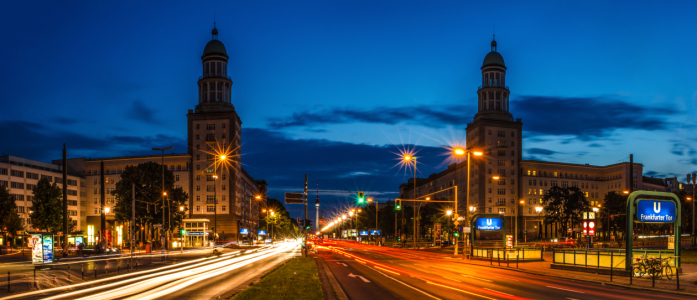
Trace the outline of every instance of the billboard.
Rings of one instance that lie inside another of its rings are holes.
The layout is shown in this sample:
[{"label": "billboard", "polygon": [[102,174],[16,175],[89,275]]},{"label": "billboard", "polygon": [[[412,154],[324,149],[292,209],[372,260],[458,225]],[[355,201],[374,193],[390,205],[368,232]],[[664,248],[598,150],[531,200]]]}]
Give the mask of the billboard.
[{"label": "billboard", "polygon": [[43,235],[42,245],[43,251],[43,263],[52,263],[53,261],[53,236],[51,235]]},{"label": "billboard", "polygon": [[374,235],[373,236],[377,235],[381,235],[381,230],[370,230],[370,235]]},{"label": "billboard", "polygon": [[267,235],[267,232],[263,230],[259,230],[258,233],[258,235]]},{"label": "billboard", "polygon": [[368,231],[360,231],[360,235],[363,236],[367,236],[369,235]]},{"label": "billboard", "polygon": [[247,228],[243,228],[241,229],[240,229],[239,233],[244,235],[249,234],[249,230]]},{"label": "billboard", "polygon": [[43,251],[42,238],[42,234],[32,234],[31,237],[30,244],[32,248],[32,263],[35,264],[42,264],[43,262]]},{"label": "billboard", "polygon": [[674,201],[665,201],[655,200],[639,199],[637,202],[637,217],[638,221],[642,222],[653,223],[667,223],[675,221],[676,207]]},{"label": "billboard", "polygon": [[477,230],[482,230],[484,231],[489,230],[502,230],[502,226],[503,220],[500,218],[478,218],[475,223],[476,229]]}]

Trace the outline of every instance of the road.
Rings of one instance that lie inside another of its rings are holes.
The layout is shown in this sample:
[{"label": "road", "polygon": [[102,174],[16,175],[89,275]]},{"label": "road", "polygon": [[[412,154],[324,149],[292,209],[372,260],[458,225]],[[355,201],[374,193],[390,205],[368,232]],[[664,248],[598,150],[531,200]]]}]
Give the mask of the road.
[{"label": "road", "polygon": [[320,254],[327,264],[344,291],[350,299],[533,299],[587,299],[591,300],[606,299],[695,299],[692,297],[651,291],[628,289],[612,286],[538,275],[472,264],[462,260],[449,258],[444,255],[417,251],[371,246],[353,243],[337,242],[331,254]]},{"label": "road", "polygon": [[244,253],[236,252],[226,253],[219,257],[215,256],[187,261],[174,265],[168,265],[153,269],[130,273],[73,285],[20,294],[7,297],[0,299],[156,299],[208,299],[215,298],[226,293],[230,290],[293,256],[299,255],[299,245],[296,241],[273,246],[267,246]]}]

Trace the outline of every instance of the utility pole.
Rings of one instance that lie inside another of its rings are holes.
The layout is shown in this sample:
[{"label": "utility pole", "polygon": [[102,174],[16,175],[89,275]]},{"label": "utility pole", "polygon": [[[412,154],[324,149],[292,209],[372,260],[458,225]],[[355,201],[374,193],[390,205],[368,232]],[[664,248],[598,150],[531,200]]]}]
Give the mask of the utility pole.
[{"label": "utility pole", "polygon": [[[414,213],[414,217],[413,224],[414,222],[413,242],[413,248],[411,249],[416,249],[416,233],[417,235],[416,226],[416,203],[415,201],[413,207]],[[416,161],[416,157],[413,157],[414,163],[414,175],[413,179],[414,183],[414,190],[413,188],[414,199],[417,199],[416,194],[416,168],[417,166]]]},{"label": "utility pole", "polygon": [[308,181],[308,176],[309,175],[305,174],[304,194],[305,198],[304,201],[305,209],[304,213],[303,230],[303,257],[307,257],[307,236],[306,229],[305,231],[306,226],[305,222],[307,221],[307,205],[308,201],[307,197]]},{"label": "utility pole", "polygon": [[319,203],[319,192],[318,181],[318,177],[317,179],[317,190],[315,206],[316,206],[316,227],[316,231],[320,232],[319,219],[319,208],[320,204]]},{"label": "utility pole", "polygon": [[64,143],[63,156],[63,185],[62,189],[63,193],[63,206],[62,210],[63,214],[63,256],[66,257],[68,252],[67,250],[68,244],[67,245],[68,237],[68,220],[67,191],[67,153],[66,148]]},{"label": "utility pole", "polygon": [[162,198],[162,210],[163,214],[162,216],[161,239],[162,242],[161,251],[164,254],[165,252],[165,248],[167,243],[167,239],[165,227],[165,193],[164,181],[165,183],[164,176],[164,167],[165,169],[164,160],[164,151],[173,149],[173,147],[172,146],[165,148],[152,148],[153,151],[161,151],[162,171],[162,190],[161,194]]},{"label": "utility pole", "polygon": [[105,234],[106,228],[105,201],[105,175],[104,162],[102,159],[100,166],[100,177],[101,181],[100,186],[101,191],[100,192],[101,199],[100,202],[100,231],[98,248],[101,253],[101,249],[102,251],[101,245],[105,242],[106,232]]},{"label": "utility pole", "polygon": [[692,227],[691,238],[691,247],[694,248],[696,244],[695,229],[695,184],[697,180],[696,175],[695,173],[691,174],[687,173],[687,184],[689,185],[692,180],[692,196],[691,200],[693,205],[692,206],[692,224],[691,229]]},{"label": "utility pole", "polygon": [[130,232],[131,236],[131,258],[129,266],[131,269],[133,265],[133,258],[135,251],[135,210],[136,212],[135,206],[136,202],[135,197],[135,183],[132,183],[132,209],[131,228]]}]

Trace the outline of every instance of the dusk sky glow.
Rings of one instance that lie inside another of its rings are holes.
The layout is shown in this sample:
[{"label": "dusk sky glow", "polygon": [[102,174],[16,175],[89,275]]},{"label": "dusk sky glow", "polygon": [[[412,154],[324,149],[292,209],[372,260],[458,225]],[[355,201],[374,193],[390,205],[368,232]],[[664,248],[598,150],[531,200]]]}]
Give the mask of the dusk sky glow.
[{"label": "dusk sky glow", "polygon": [[[697,55],[695,2],[604,1],[574,2],[541,1],[531,4],[512,1],[486,2],[444,1],[437,4],[421,1],[320,1],[94,2],[5,2],[0,21],[4,47],[0,48],[1,84],[0,153],[48,162],[61,157],[62,144],[66,142],[69,157],[100,157],[155,154],[150,148],[174,145],[174,153],[186,153],[186,112],[197,104],[197,79],[202,74],[201,55],[210,38],[215,13],[219,37],[228,50],[233,103],[242,121],[242,164],[253,177],[269,182],[269,197],[283,199],[283,192],[302,190],[304,174],[309,174],[312,191],[319,176],[320,189],[362,190],[382,201],[396,197],[399,185],[411,177],[411,171],[398,167],[400,149],[416,147],[420,178],[444,169],[451,162],[448,146],[464,145],[466,124],[472,120],[477,108],[477,88],[481,83],[481,66],[495,27],[499,53],[505,58],[513,118],[523,119],[523,158],[598,165],[627,161],[631,152],[636,162],[644,164],[644,176],[676,176],[683,182],[686,173],[697,172],[697,139],[694,134],[697,103]],[[349,202],[349,195],[326,197],[325,215]],[[299,216],[300,206],[288,207],[294,217]]]}]

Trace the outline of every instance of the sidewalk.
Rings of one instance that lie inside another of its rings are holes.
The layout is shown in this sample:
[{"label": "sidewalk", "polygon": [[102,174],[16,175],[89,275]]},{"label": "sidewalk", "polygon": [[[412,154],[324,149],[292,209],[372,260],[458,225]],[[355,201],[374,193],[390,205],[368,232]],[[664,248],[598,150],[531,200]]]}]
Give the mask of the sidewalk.
[{"label": "sidewalk", "polygon": [[[633,277],[631,287],[629,277],[614,276],[611,283],[609,275],[555,269],[551,269],[552,256],[552,252],[544,252],[544,261],[530,262],[520,262],[517,269],[515,261],[511,262],[510,265],[503,261],[499,264],[495,258],[493,261],[487,260],[463,259],[464,255],[453,256],[453,248],[445,248],[441,249],[432,249],[416,250],[420,252],[435,253],[442,254],[441,258],[456,260],[461,263],[504,268],[541,275],[559,277],[578,280],[589,281],[641,289],[652,289],[652,279],[646,275],[641,278]],[[693,295],[697,295],[697,265],[693,264],[682,264],[683,273],[679,275],[680,281],[680,293],[689,293]],[[655,281],[655,289],[663,291],[676,291],[677,287],[677,277],[675,274],[672,280],[668,280],[664,277]]]}]

